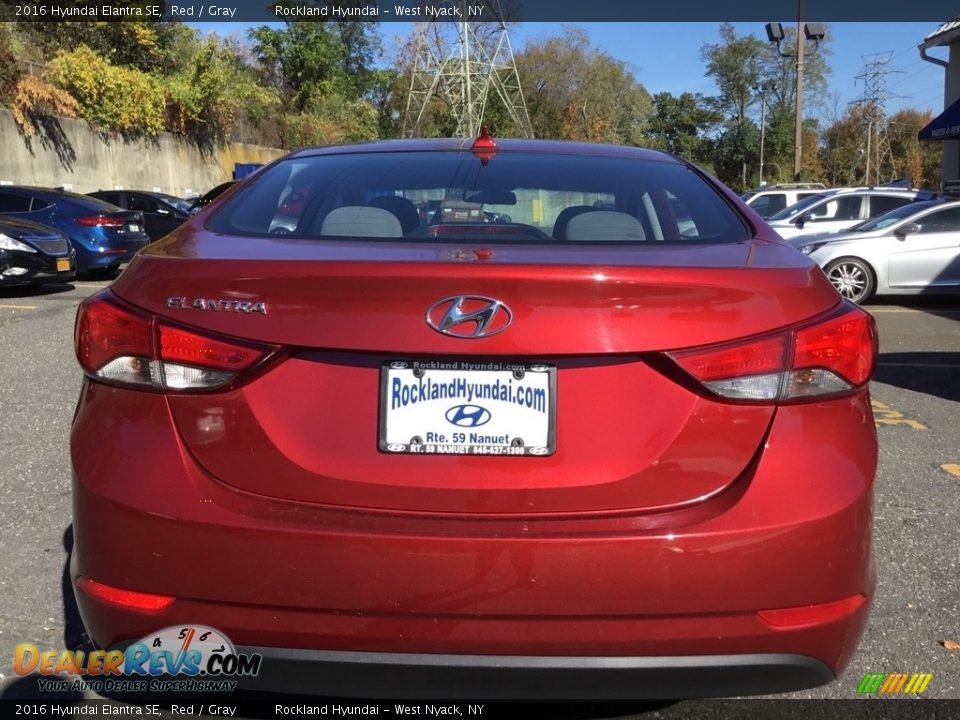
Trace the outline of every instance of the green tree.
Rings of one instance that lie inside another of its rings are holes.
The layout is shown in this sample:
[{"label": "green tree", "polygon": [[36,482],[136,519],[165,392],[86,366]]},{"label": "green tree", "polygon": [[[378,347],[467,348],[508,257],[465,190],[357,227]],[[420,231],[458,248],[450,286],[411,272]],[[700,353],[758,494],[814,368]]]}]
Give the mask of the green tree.
[{"label": "green tree", "polygon": [[732,24],[726,22],[720,26],[720,43],[702,45],[700,53],[706,68],[705,75],[712,78],[720,92],[712,101],[718,111],[723,114],[726,120],[718,141],[718,149],[723,151],[718,158],[717,168],[720,178],[729,184],[743,187],[747,186],[747,167],[758,156],[759,134],[752,131],[757,128],[750,122],[753,129],[748,128],[748,111],[759,99],[755,90],[760,81],[762,72],[760,57],[766,45],[752,34],[738,37]]},{"label": "green tree", "polygon": [[641,144],[647,120],[652,110],[652,101],[648,92],[636,79],[625,63],[590,46],[588,35],[582,30],[567,27],[562,36],[540,41],[532,41],[515,57],[535,137],[633,144]]},{"label": "green tree", "polygon": [[647,123],[645,134],[646,144],[653,148],[665,150],[694,162],[701,163],[707,160],[712,143],[707,137],[721,120],[720,113],[701,95],[687,92],[675,97],[666,91],[654,95],[652,99],[653,111]]},{"label": "green tree", "polygon": [[374,23],[361,23],[288,22],[284,28],[261,26],[250,29],[247,35],[253,43],[254,55],[261,65],[269,81],[276,87],[289,111],[304,112],[314,104],[334,95],[349,97],[362,97],[371,89],[374,76],[373,63],[380,51],[380,41]]}]

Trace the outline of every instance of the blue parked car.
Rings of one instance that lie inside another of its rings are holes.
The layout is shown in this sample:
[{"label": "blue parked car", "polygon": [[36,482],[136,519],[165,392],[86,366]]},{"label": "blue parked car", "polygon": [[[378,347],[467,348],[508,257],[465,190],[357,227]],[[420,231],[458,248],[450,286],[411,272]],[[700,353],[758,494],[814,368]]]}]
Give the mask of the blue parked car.
[{"label": "blue parked car", "polygon": [[138,211],[127,211],[97,199],[74,193],[43,188],[22,186],[0,186],[0,217],[9,216],[53,226],[66,234],[76,251],[76,267],[78,271],[110,273],[118,269],[120,265],[129,261],[137,251],[149,244],[150,239],[145,230],[143,214]]}]

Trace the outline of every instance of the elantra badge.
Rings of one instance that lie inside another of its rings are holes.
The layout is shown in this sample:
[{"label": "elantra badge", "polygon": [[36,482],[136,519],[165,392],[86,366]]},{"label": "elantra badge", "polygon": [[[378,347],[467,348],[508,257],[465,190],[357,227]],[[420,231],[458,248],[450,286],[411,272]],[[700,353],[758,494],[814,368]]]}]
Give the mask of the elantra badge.
[{"label": "elantra badge", "polygon": [[507,329],[512,322],[512,310],[500,300],[484,296],[462,295],[445,298],[431,305],[426,314],[426,322],[433,329],[448,336],[465,339],[472,339],[493,336]]},{"label": "elantra badge", "polygon": [[182,296],[173,296],[166,298],[165,304],[168,309],[189,309],[244,313],[249,314],[254,313],[267,314],[267,307],[265,302],[258,302],[242,301],[231,299],[198,298],[191,300]]}]

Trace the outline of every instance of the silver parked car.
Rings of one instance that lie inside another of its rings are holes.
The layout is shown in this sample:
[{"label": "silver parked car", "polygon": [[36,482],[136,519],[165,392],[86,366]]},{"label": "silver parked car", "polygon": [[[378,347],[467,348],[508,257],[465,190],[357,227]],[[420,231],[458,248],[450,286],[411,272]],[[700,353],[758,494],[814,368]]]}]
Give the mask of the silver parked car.
[{"label": "silver parked car", "polygon": [[912,294],[960,291],[960,201],[918,201],[895,209],[843,232],[798,236],[787,241],[816,261],[839,292],[853,302],[862,303],[875,294]]}]

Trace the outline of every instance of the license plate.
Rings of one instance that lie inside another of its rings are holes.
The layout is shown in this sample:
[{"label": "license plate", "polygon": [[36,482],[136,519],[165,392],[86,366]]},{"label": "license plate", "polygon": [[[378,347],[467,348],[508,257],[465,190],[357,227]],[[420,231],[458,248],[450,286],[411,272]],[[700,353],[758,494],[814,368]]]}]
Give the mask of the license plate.
[{"label": "license plate", "polygon": [[556,368],[545,364],[460,361],[432,361],[398,360],[385,363],[381,368],[381,394],[379,436],[379,450],[390,453],[530,456],[549,456],[556,451]]},{"label": "license plate", "polygon": [[129,232],[135,233],[139,233],[141,230],[141,226],[138,224],[129,224],[128,227]]},{"label": "license plate", "polygon": [[71,270],[71,264],[69,259],[63,258],[65,259],[57,259],[56,264],[56,268],[57,272],[62,272]]}]

